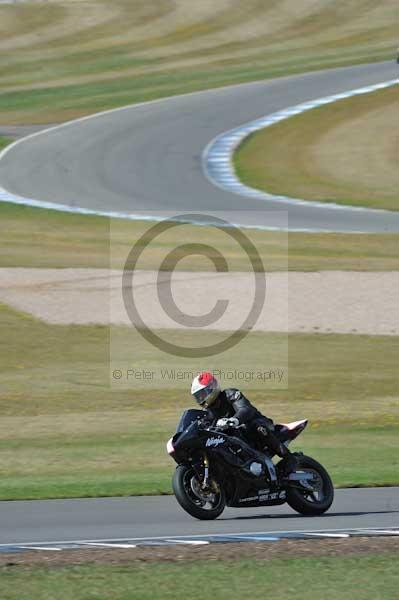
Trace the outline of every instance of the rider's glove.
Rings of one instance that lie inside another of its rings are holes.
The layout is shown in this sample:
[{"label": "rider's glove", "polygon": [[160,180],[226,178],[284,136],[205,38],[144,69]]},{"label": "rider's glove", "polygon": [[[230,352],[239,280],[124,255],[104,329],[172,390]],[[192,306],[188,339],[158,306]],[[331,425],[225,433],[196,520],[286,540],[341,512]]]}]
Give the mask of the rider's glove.
[{"label": "rider's glove", "polygon": [[222,418],[217,420],[216,426],[218,427],[229,428],[227,427],[235,428],[239,426],[239,420],[235,417],[231,417],[229,418]]}]

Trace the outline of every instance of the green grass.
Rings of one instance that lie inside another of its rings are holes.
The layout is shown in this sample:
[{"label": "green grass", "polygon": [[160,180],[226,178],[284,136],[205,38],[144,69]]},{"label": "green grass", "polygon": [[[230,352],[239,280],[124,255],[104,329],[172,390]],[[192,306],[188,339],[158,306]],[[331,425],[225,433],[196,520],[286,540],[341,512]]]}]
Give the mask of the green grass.
[{"label": "green grass", "polygon": [[[65,327],[47,325],[3,306],[0,311],[1,342],[0,351],[0,499],[171,493],[170,480],[174,467],[165,450],[165,443],[173,432],[181,412],[192,403],[189,393],[189,381],[158,389],[156,385],[142,386],[110,385],[109,333],[106,327],[82,326]],[[398,378],[399,341],[396,337],[296,334],[288,337],[289,363],[289,387],[257,386],[243,383],[241,387],[261,410],[279,422],[308,416],[311,424],[295,447],[319,458],[331,472],[336,485],[371,485],[398,484],[399,427]],[[275,356],[284,361],[285,335],[252,334],[247,343],[216,359],[215,365],[245,368],[269,364]],[[136,332],[116,327],[117,348],[128,364],[158,368],[165,366],[185,367],[190,361],[171,358],[147,347]],[[218,334],[207,332],[181,333],[170,331],[168,335],[172,341],[213,341]]]},{"label": "green grass", "polygon": [[[137,427],[133,423],[135,415],[127,410],[124,416],[131,424],[130,431],[106,436],[99,434],[86,435],[81,431],[77,434],[70,433],[68,441],[56,434],[51,438],[5,441],[0,444],[1,465],[0,500],[168,494],[172,493],[171,482],[174,465],[166,454],[165,444],[172,434],[181,410],[176,412],[173,425],[170,419],[161,421],[152,429],[147,413],[138,412],[145,420],[145,431],[137,433]],[[320,461],[330,471],[335,487],[361,487],[398,485],[399,461],[397,457],[399,449],[399,425],[374,427],[370,426],[345,425],[338,419],[335,426],[322,425],[308,431],[291,447],[306,453]],[[149,402],[148,407],[156,419],[161,419],[158,408]],[[90,419],[94,422],[96,415],[82,415],[83,427]],[[303,411],[292,417],[305,415]],[[168,402],[174,402],[171,394]],[[115,415],[109,416],[111,423]]]},{"label": "green grass", "polygon": [[[396,600],[399,581],[398,555],[393,553],[380,556],[310,558],[264,561],[258,560],[216,561],[200,561],[169,564],[159,563],[136,565],[89,565],[69,567],[45,568],[3,567],[0,572],[1,576],[0,589],[2,600],[47,600],[54,598],[54,590],[58,600],[130,600],[136,598],[142,600],[173,599],[184,596],[192,600],[222,600],[227,596],[232,600],[265,595],[301,599],[305,588],[308,600],[350,600],[355,596],[360,600]],[[208,582],[204,586],[204,573]]]},{"label": "green grass", "polygon": [[242,142],[235,155],[235,168],[240,179],[249,186],[277,194],[304,199],[392,210],[399,210],[399,177],[397,153],[397,138],[392,124],[398,111],[398,86],[351,98],[308,111],[255,133]]},{"label": "green grass", "polygon": [[337,66],[370,62],[394,58],[398,38],[395,26],[396,6],[394,0],[383,0],[377,7],[364,0],[348,3],[340,0],[334,8],[320,0],[310,4],[304,0],[298,0],[293,10],[287,11],[280,3],[249,0],[243,5],[240,0],[215,5],[205,2],[188,11],[185,3],[159,0],[149,3],[138,0],[116,0],[110,5],[102,0],[94,0],[89,4],[82,2],[0,4],[0,37],[2,44],[0,59],[0,122],[14,124],[51,123],[126,104],[209,88]]},{"label": "green grass", "polygon": [[2,136],[0,136],[0,151],[12,142],[12,139]]},{"label": "green grass", "polygon": [[125,77],[121,76],[114,81],[100,81],[93,83],[76,84],[53,87],[48,86],[37,89],[0,93],[0,118],[3,123],[16,124],[38,124],[65,121],[92,113],[137,103],[146,102],[167,97],[231,85],[308,72],[325,68],[331,68],[378,61],[390,58],[394,52],[391,48],[382,52],[368,53],[358,56],[351,54],[323,61],[313,56],[303,61],[292,60],[287,63],[265,67],[246,64],[242,67],[220,66],[212,70],[206,69],[195,71],[191,70],[167,70],[161,73]]},{"label": "green grass", "polygon": [[[55,268],[78,267],[107,268],[110,264],[110,253],[112,241],[111,267],[119,268],[130,247],[152,225],[145,222],[134,222],[90,216],[76,215],[0,202],[0,267],[40,267]],[[245,233],[253,243],[262,257],[266,270],[272,271],[289,269],[305,271],[320,270],[399,270],[399,248],[397,235],[376,235],[326,234],[276,233],[246,230]],[[158,268],[160,257],[164,258],[165,252],[173,249],[181,242],[182,234],[193,242],[202,242],[205,238],[208,244],[216,246],[227,259],[231,270],[247,271],[249,263],[242,251],[229,237],[214,230],[185,225],[171,230],[153,244],[140,263],[140,268]],[[211,264],[200,258],[193,257],[180,263],[176,269],[193,270],[210,270]]]}]

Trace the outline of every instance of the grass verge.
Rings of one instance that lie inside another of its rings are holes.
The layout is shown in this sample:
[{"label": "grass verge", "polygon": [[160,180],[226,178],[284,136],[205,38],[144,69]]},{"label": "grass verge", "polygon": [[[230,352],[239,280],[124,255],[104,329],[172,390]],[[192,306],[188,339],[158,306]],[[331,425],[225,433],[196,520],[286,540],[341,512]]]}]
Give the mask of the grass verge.
[{"label": "grass verge", "polygon": [[2,136],[0,136],[0,151],[12,142],[12,139]]},{"label": "grass verge", "polygon": [[384,0],[376,6],[365,0],[348,3],[340,0],[333,8],[321,0],[314,1],[298,0],[290,11],[281,3],[247,0],[244,6],[240,0],[221,0],[217,5],[205,0],[189,10],[185,1],[156,0],[152,2],[116,0],[111,5],[103,0],[61,2],[33,3],[4,3],[0,5],[0,122],[12,124],[54,123],[109,108],[202,89],[337,66],[369,62],[394,58],[397,39],[395,26],[396,4],[393,0]]},{"label": "grass verge", "polygon": [[[266,588],[269,595],[296,598],[302,598],[304,588],[310,600],[334,600],[338,597],[342,600],[352,600],[354,593],[359,600],[396,600],[399,580],[398,569],[398,554],[392,554],[346,557],[303,558],[267,561],[261,560],[209,561],[183,562],[179,564],[160,563],[137,565],[91,565],[51,568],[24,568],[2,567],[0,588],[2,600],[19,600],[26,597],[32,600],[41,600],[52,598],[56,588],[58,600],[76,600],[104,598],[115,600],[125,600],[135,598],[157,600],[185,596],[193,600],[220,600],[226,597],[226,587],[231,600],[262,595]],[[204,571],[209,584],[204,586]]]},{"label": "grass verge", "polygon": [[[70,267],[119,268],[127,250],[152,225],[146,222],[114,221],[100,217],[76,215],[0,202],[0,267],[44,267],[61,268]],[[247,236],[255,246],[263,259],[266,270],[298,270],[303,271],[326,270],[399,270],[398,236],[389,234],[378,235],[326,234],[276,233],[245,230]],[[247,271],[249,262],[231,238],[212,229],[185,225],[183,237],[181,228],[174,228],[166,233],[144,253],[140,268],[154,269],[159,267],[159,256],[179,245],[182,239],[187,239],[195,243],[206,241],[220,250],[226,258],[232,270]],[[177,265],[176,269],[193,270],[209,270],[209,262],[191,256]],[[112,261],[110,266],[110,247],[112,239]]]},{"label": "grass verge", "polygon": [[[169,493],[173,464],[165,451],[165,443],[174,430],[182,410],[193,403],[189,395],[189,381],[159,389],[152,385],[139,387],[110,387],[109,332],[106,327],[82,326],[51,326],[2,306],[0,312],[0,324],[3,342],[0,348],[0,499]],[[289,389],[256,388],[248,383],[240,386],[260,409],[277,421],[308,417],[312,424],[295,446],[321,460],[331,472],[335,484],[343,486],[398,484],[399,416],[397,363],[399,359],[399,340],[393,337],[342,335],[315,335],[295,334],[288,337],[289,361]],[[286,341],[284,335],[254,334],[243,352],[241,344],[229,358],[229,367],[245,367],[261,361],[264,365]],[[139,334],[117,327],[118,345],[125,357],[131,357],[131,364],[143,367],[163,364],[165,355],[143,347]],[[213,341],[216,334],[192,332],[189,341]],[[188,333],[168,332],[173,341],[181,341]],[[180,358],[173,366],[184,367],[185,361]]]},{"label": "grass verge", "polygon": [[235,155],[235,168],[240,179],[249,186],[277,194],[298,198],[392,210],[399,210],[399,174],[397,152],[397,139],[393,125],[399,108],[398,86],[344,100],[305,112],[254,134],[243,141]]}]

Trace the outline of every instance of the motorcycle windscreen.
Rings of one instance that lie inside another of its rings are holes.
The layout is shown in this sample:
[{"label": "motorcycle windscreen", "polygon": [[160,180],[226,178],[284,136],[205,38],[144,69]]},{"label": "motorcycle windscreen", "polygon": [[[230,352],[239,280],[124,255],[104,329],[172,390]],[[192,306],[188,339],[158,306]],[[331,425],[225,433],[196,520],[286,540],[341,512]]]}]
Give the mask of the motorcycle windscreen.
[{"label": "motorcycle windscreen", "polygon": [[177,427],[176,433],[179,433],[183,431],[188,428],[191,423],[200,418],[204,417],[204,411],[196,409],[188,409],[184,411],[181,417]]}]

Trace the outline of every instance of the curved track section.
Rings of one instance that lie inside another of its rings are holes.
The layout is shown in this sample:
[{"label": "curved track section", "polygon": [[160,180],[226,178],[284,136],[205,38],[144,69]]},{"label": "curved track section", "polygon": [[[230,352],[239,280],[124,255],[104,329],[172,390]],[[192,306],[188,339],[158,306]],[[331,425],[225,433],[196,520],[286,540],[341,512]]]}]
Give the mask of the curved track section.
[{"label": "curved track section", "polygon": [[24,544],[28,543],[43,544],[51,542],[72,542],[86,540],[128,540],[140,538],[158,538],[168,536],[181,536],[228,535],[241,533],[250,534],[265,532],[326,531],[376,528],[387,530],[399,527],[399,487],[391,488],[346,489],[337,490],[334,503],[329,512],[320,517],[304,517],[296,513],[286,505],[274,507],[227,509],[217,521],[204,522],[193,519],[183,511],[172,496],[33,501],[0,502],[0,544]]},{"label": "curved track section", "polygon": [[[233,163],[235,151],[242,142],[252,134],[287,119],[322,106],[359,95],[367,94],[394,86],[398,86],[399,78],[383,83],[372,85],[327,97],[321,98],[282,110],[234,129],[219,136],[208,145],[203,154],[204,170],[211,182],[223,189],[244,196],[262,199],[268,202],[277,201],[283,204],[325,208],[326,203],[295,198],[280,195],[278,196],[247,186],[241,182],[235,172]],[[328,202],[328,207],[338,210],[347,210],[361,211],[368,210],[363,207],[338,204]]]},{"label": "curved track section", "polygon": [[[0,163],[0,185],[11,194],[67,207],[71,210],[82,208],[90,212],[127,216],[142,211],[162,213],[166,211],[186,212],[190,211],[203,212],[221,210],[240,211],[240,225],[286,229],[287,211],[290,230],[355,232],[399,232],[399,213],[365,211],[337,210],[328,206],[284,206],[278,202],[242,196],[216,188],[205,178],[201,161],[202,152],[212,138],[241,124],[292,106],[319,98],[386,81],[397,77],[397,64],[389,62],[338,69],[229,87],[176,97],[111,111],[69,123],[26,138],[4,151]],[[263,211],[263,219],[259,218],[259,211]],[[3,200],[11,198],[3,193]]]}]

